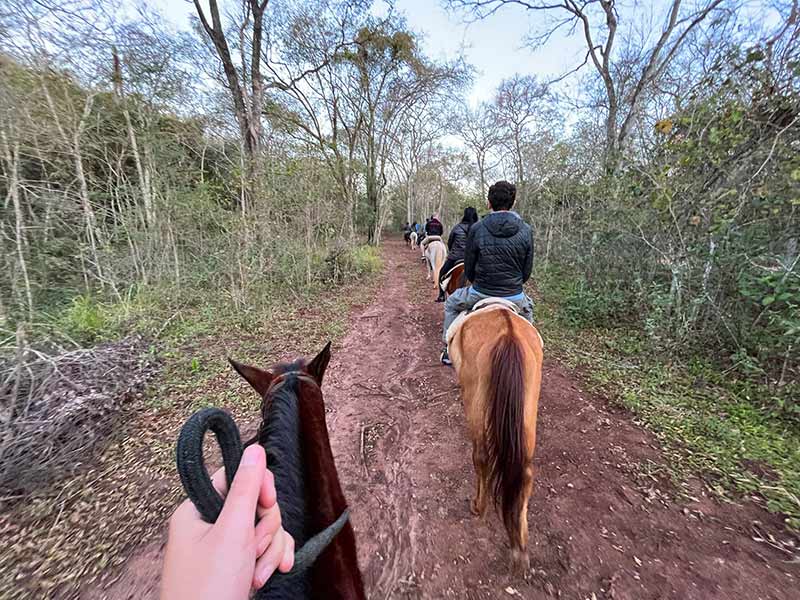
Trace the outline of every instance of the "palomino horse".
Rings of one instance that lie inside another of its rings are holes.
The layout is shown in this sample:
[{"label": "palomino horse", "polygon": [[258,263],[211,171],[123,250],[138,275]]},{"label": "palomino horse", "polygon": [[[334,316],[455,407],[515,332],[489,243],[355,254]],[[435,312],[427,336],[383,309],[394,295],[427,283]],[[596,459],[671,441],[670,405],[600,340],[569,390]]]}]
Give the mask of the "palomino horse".
[{"label": "palomino horse", "polygon": [[511,566],[518,572],[528,568],[527,546],[528,536],[527,507],[533,484],[532,458],[534,453],[538,402],[540,392],[543,351],[541,338],[537,330],[526,320],[502,305],[488,305],[456,321],[447,333],[449,354],[458,375],[466,418],[473,448],[472,456],[477,478],[477,491],[471,507],[474,514],[484,517],[488,493],[493,497],[495,506],[499,506],[511,546]]},{"label": "palomino horse", "polygon": [[459,262],[446,273],[443,276],[443,290],[446,296],[450,296],[458,289],[464,287],[468,284],[468,280],[466,278],[464,264],[463,262]]},{"label": "palomino horse", "polygon": [[428,273],[427,280],[433,276],[434,285],[438,295],[439,277],[440,271],[447,255],[447,250],[445,245],[439,236],[429,236],[430,238],[424,250],[424,255],[428,269]]},{"label": "palomino horse", "polygon": [[[274,475],[284,528],[293,536],[298,548],[293,569],[287,574],[275,573],[257,593],[255,598],[330,598],[342,600],[362,600],[366,598],[358,565],[354,532],[348,520],[347,504],[339,481],[329,441],[321,383],[330,358],[330,343],[310,362],[300,359],[291,363],[277,365],[267,371],[230,361],[232,366],[262,397],[260,425],[256,436],[245,444],[257,443],[265,447],[269,466]],[[185,489],[205,520],[213,523],[221,510],[223,501],[213,488],[203,464],[202,451],[203,435],[208,428],[214,431],[221,446],[229,486],[243,450],[238,430],[230,417],[220,409],[204,409],[192,416],[184,426],[178,441],[178,469]]]},{"label": "palomino horse", "polygon": [[413,230],[410,234],[410,244],[412,249],[416,249],[418,245],[418,234],[415,232]]}]

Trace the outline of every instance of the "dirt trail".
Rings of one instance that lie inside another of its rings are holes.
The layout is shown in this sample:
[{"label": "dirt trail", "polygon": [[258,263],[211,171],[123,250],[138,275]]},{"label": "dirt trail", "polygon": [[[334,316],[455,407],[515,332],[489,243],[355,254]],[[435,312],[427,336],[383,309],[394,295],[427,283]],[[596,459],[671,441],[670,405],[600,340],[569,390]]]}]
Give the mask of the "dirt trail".
[{"label": "dirt trail", "polygon": [[[442,305],[432,303],[433,293],[418,254],[405,248],[402,242],[389,241],[385,246],[386,273],[379,298],[354,319],[349,334],[336,350],[324,387],[334,455],[351,509],[359,547],[360,562],[370,598],[492,598],[649,599],[796,598],[800,566],[766,545],[753,541],[753,521],[776,529],[778,521],[754,506],[720,505],[697,488],[697,501],[682,506],[669,499],[669,486],[645,475],[643,465],[661,460],[654,441],[624,414],[582,390],[574,377],[552,361],[545,362],[535,465],[535,487],[529,513],[531,574],[527,581],[507,576],[507,540],[499,520],[491,511],[483,522],[469,514],[469,503],[474,483],[470,453],[453,371],[438,364]],[[155,598],[161,547],[153,545],[134,558],[113,589],[86,597]],[[541,326],[547,355],[547,324]]]}]

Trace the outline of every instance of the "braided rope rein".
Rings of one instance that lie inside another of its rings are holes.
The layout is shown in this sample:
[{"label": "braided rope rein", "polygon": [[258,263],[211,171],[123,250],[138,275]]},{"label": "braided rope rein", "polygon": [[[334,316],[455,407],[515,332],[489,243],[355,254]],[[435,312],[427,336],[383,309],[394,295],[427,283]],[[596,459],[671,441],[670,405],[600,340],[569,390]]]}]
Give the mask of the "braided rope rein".
[{"label": "braided rope rein", "polygon": [[[224,500],[213,486],[203,458],[203,441],[206,431],[212,431],[221,450],[226,479],[229,490],[244,451],[238,427],[229,414],[219,408],[205,408],[194,413],[183,426],[178,438],[176,456],[177,468],[184,489],[203,519],[209,523],[215,523],[224,506]],[[341,530],[349,519],[349,509],[345,510],[333,523],[311,538],[295,554],[294,566],[289,573],[275,572],[271,579],[292,578],[300,575],[308,569]]]}]

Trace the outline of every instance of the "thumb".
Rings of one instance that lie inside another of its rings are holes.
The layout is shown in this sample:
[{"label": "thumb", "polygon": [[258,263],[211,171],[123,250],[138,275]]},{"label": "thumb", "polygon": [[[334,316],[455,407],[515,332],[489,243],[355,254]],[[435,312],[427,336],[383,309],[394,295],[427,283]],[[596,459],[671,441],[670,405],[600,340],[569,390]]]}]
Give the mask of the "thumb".
[{"label": "thumb", "polygon": [[266,458],[264,450],[260,445],[254,444],[247,447],[244,452],[219,518],[217,522],[226,530],[236,530],[245,531],[254,528],[256,511],[259,495],[266,472]]}]

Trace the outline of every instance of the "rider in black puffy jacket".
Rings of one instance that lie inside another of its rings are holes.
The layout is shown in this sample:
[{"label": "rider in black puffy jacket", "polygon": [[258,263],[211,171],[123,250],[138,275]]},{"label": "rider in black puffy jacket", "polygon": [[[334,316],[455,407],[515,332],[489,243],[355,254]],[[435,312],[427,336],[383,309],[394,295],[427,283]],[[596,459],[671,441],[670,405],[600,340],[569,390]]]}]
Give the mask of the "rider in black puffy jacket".
[{"label": "rider in black puffy jacket", "polygon": [[465,270],[467,277],[472,283],[474,290],[483,295],[497,297],[506,297],[518,295],[523,292],[523,285],[530,277],[532,271],[533,251],[532,230],[517,214],[509,211],[491,213],[471,228],[466,250],[465,263]]},{"label": "rider in black puffy jacket", "polygon": [[[533,259],[533,240],[532,229],[516,213],[511,211],[515,201],[516,187],[507,181],[500,181],[489,187],[488,202],[492,212],[483,219],[471,227],[467,239],[465,257],[465,276],[472,282],[471,286],[458,289],[446,300],[443,328],[443,341],[447,344],[447,330],[460,313],[471,310],[477,302],[489,297],[500,297],[514,304],[520,315],[533,322],[533,302],[524,292],[523,285],[531,276]],[[446,347],[441,358],[443,364],[451,364]]]}]

